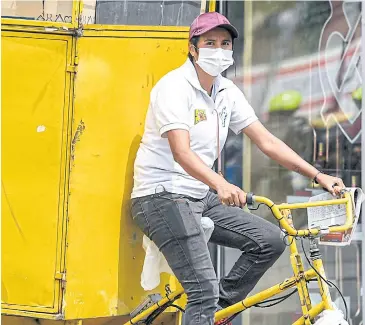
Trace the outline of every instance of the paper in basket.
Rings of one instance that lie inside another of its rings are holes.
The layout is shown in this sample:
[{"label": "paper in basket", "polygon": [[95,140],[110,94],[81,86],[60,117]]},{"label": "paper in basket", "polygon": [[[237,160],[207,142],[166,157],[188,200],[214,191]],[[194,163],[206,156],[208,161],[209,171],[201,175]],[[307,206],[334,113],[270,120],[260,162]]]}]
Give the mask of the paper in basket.
[{"label": "paper in basket", "polygon": [[[326,229],[331,226],[339,226],[344,224],[346,220],[346,207],[343,203],[342,205],[333,205],[307,208],[308,216],[308,225],[309,229],[319,228],[322,229]],[[354,216],[354,221],[352,227],[345,232],[334,232],[323,234],[319,237],[319,244],[337,246],[345,246],[350,244],[357,225],[361,210],[361,205],[365,198],[363,191],[359,188],[346,188],[351,193],[353,214]],[[312,202],[317,201],[332,200],[333,196],[328,192],[311,197],[309,201]]]}]

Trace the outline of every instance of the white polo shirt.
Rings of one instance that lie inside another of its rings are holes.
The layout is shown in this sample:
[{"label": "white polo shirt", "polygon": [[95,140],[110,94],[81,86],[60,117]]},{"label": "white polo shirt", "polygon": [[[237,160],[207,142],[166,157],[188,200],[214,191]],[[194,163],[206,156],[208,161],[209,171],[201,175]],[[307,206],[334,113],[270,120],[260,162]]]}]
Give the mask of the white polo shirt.
[{"label": "white polo shirt", "polygon": [[163,190],[178,194],[187,195],[199,199],[205,197],[209,189],[207,185],[189,175],[174,159],[168,141],[166,133],[171,130],[180,129],[190,131],[190,147],[211,169],[217,157],[217,112],[219,116],[220,150],[226,142],[229,127],[234,132],[238,134],[257,119],[254,111],[245,98],[243,94],[233,82],[219,75],[215,80],[214,87],[214,93],[212,97],[201,87],[193,64],[188,59],[181,67],[168,73],[155,85],[151,92],[150,101],[145,123],[145,130],[135,162],[134,171],[134,186],[132,194],[132,198],[140,197],[157,193]]}]

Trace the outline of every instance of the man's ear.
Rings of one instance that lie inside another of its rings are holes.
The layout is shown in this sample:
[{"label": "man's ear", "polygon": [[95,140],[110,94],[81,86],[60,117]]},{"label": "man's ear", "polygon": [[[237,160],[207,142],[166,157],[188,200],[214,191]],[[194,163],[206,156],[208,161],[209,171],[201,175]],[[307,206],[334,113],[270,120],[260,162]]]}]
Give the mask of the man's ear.
[{"label": "man's ear", "polygon": [[191,43],[189,43],[189,52],[194,59],[197,60],[197,52],[195,46]]}]

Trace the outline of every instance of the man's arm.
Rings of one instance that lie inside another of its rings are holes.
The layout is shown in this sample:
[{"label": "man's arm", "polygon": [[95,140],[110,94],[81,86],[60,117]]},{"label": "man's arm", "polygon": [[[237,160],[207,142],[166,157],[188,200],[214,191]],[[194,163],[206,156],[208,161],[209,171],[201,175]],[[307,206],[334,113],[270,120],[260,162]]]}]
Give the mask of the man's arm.
[{"label": "man's arm", "polygon": [[[314,167],[303,159],[282,141],[269,132],[259,121],[255,121],[247,127],[242,130],[258,147],[266,155],[277,162],[284,167],[308,177],[312,179],[316,176],[319,184],[333,194],[341,189],[345,187],[341,179],[321,173]],[[339,184],[334,189],[333,184]]]}]

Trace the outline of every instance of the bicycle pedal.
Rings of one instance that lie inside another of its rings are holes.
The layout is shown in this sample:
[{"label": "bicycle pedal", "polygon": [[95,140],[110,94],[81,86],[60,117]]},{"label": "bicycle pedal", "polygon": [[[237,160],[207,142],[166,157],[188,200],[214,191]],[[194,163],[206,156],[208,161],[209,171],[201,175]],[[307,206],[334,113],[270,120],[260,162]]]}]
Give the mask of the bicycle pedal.
[{"label": "bicycle pedal", "polygon": [[163,297],[159,294],[149,294],[144,301],[140,304],[130,313],[130,317],[133,318],[139,314],[146,310],[157,302],[161,300],[162,298]]}]

